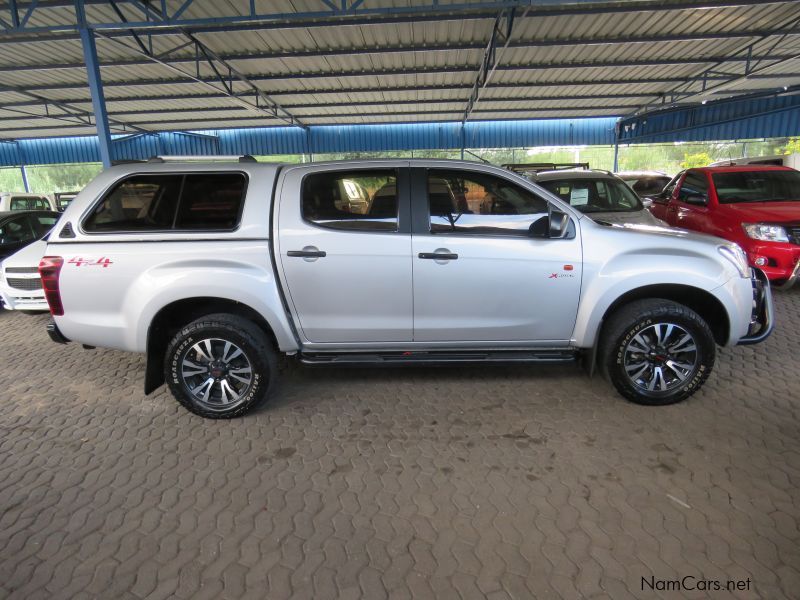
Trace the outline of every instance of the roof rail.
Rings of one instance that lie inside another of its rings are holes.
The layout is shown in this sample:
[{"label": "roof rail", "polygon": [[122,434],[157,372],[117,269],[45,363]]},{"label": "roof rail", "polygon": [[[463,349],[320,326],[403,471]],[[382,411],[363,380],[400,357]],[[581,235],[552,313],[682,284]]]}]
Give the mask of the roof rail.
[{"label": "roof rail", "polygon": [[503,164],[502,167],[518,173],[560,170],[580,168],[587,170],[590,169],[588,161],[583,163],[511,163]]},{"label": "roof rail", "polygon": [[254,163],[258,161],[251,155],[173,155],[171,156],[154,156],[149,158],[146,162],[153,163],[178,162],[189,162],[228,161],[237,161],[241,163]]}]

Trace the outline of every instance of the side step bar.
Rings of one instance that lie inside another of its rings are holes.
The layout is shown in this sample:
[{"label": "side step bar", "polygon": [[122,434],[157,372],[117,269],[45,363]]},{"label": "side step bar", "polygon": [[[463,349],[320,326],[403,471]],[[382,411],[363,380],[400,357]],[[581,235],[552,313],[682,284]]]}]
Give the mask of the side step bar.
[{"label": "side step bar", "polygon": [[367,353],[359,352],[341,352],[299,353],[299,359],[303,364],[316,366],[357,366],[448,365],[470,363],[512,364],[527,363],[563,363],[576,361],[577,351],[569,349],[552,350],[500,351],[419,351]]}]

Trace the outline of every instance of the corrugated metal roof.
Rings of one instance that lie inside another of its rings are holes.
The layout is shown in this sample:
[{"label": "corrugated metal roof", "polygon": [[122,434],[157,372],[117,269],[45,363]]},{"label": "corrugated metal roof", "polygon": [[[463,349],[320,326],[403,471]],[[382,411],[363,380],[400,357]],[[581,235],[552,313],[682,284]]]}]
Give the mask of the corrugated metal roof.
[{"label": "corrugated metal roof", "polygon": [[[692,0],[639,0],[632,2],[533,3],[517,10],[508,47],[497,49],[498,64],[469,117],[469,121],[627,116],[644,107],[657,108],[661,100],[693,103],[704,84],[697,76],[714,66],[706,85],[744,73],[747,46],[752,44],[752,68],[759,69],[800,53],[800,2],[779,1],[715,6]],[[439,5],[459,4],[453,15],[424,13],[390,16],[365,13],[325,18],[325,5],[318,0],[254,0],[256,11],[289,15],[313,11],[321,16],[262,21],[241,26],[233,33],[213,24],[192,29],[196,37],[307,125],[362,124],[454,121],[462,118],[493,29],[497,5],[491,9],[478,0],[466,2],[475,10],[464,10],[464,0],[441,0]],[[142,38],[172,69],[143,56],[129,33],[102,29],[97,44],[109,116],[116,121],[154,131],[256,127],[281,123],[264,113],[242,108],[241,99],[252,102],[252,94],[231,99],[207,62],[193,63],[196,53],[180,30],[161,30]],[[94,127],[52,118],[66,110],[55,108],[49,101],[66,102],[80,111],[93,112],[80,41],[74,36],[56,40],[26,37],[24,41],[7,41],[0,32],[0,139],[90,134]],[[787,60],[727,86],[719,98],[800,84],[800,60]],[[189,3],[184,18],[215,19],[247,14],[249,2],[227,1]],[[76,21],[74,7],[45,5],[31,12],[29,26],[71,25]],[[94,2],[86,5],[89,22],[119,20],[111,4]],[[416,0],[368,0],[363,9],[414,7]],[[133,3],[116,3],[129,21],[143,18]],[[183,6],[184,0],[165,0],[170,15]],[[249,91],[244,83],[226,81],[238,95]]]},{"label": "corrugated metal roof", "polygon": [[[211,130],[192,133],[176,133],[170,132],[114,137],[112,144],[114,158],[144,159],[154,155],[252,154],[258,155],[435,149],[459,149],[464,142],[468,148],[523,147],[542,145],[592,145],[613,143],[615,118],[594,118],[573,120],[562,119],[534,121],[486,122],[466,123],[462,137],[462,123],[453,122],[346,125],[321,125],[307,131],[294,127],[281,127]],[[96,136],[30,139],[0,144],[0,166],[81,162],[95,162],[100,159]]]}]

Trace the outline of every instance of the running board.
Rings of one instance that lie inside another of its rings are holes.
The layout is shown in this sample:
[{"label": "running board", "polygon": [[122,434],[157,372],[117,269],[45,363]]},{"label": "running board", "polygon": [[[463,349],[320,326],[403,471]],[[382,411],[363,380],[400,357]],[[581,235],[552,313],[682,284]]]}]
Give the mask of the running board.
[{"label": "running board", "polygon": [[576,361],[577,352],[573,350],[561,349],[562,350],[494,351],[417,351],[365,353],[361,352],[319,352],[315,353],[307,352],[298,354],[300,361],[307,365],[322,366],[326,365],[345,366],[445,365],[472,363],[512,364],[525,363],[563,363]]}]

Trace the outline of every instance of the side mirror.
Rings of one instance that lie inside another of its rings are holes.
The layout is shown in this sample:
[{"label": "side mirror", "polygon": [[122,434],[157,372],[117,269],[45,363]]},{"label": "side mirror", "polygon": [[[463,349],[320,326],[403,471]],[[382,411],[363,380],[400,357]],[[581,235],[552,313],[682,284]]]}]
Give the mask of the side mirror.
[{"label": "side mirror", "polygon": [[701,206],[705,206],[708,200],[706,195],[701,194],[689,194],[681,198],[682,201],[689,204]]},{"label": "side mirror", "polygon": [[649,209],[652,207],[653,203],[653,199],[649,198],[645,198],[641,200],[642,204],[645,209]]},{"label": "side mirror", "polygon": [[560,211],[552,209],[549,218],[548,237],[557,239],[562,238],[566,235],[569,226],[570,220],[568,215]]}]

